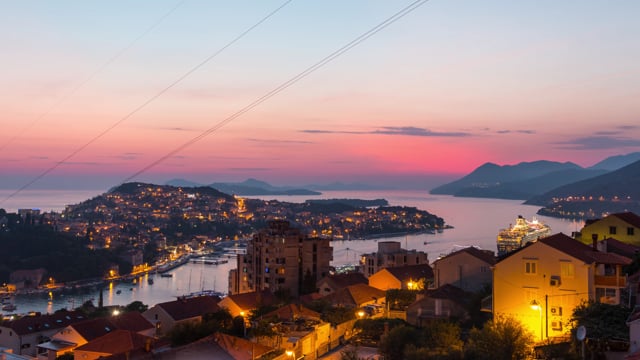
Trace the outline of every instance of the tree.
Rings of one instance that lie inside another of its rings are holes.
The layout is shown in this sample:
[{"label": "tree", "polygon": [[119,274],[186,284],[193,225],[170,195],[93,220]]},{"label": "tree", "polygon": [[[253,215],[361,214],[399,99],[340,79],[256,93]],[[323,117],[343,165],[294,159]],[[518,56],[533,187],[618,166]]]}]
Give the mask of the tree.
[{"label": "tree", "polygon": [[141,313],[147,310],[148,309],[148,305],[146,305],[140,301],[133,301],[133,302],[129,304],[125,307],[125,311],[128,312],[136,311]]},{"label": "tree", "polygon": [[620,305],[612,305],[603,303],[591,302],[584,302],[574,309],[572,319],[575,330],[580,326],[585,326],[587,335],[586,346],[587,351],[595,355],[599,355],[604,353],[605,349],[617,346],[627,347],[628,343],[629,335],[629,329],[625,323],[632,310]]},{"label": "tree", "polygon": [[383,336],[378,349],[381,354],[383,354],[386,360],[403,360],[405,347],[410,344],[419,344],[421,339],[420,331],[414,328],[406,326],[399,326],[389,331],[389,333]]},{"label": "tree", "polygon": [[488,322],[480,329],[475,328],[471,330],[469,340],[465,349],[465,358],[470,359],[491,360],[489,359],[504,360],[523,359],[532,353],[533,335],[526,330],[520,322],[511,317],[497,317]]},{"label": "tree", "polygon": [[386,293],[386,299],[391,309],[396,310],[406,310],[408,306],[415,302],[418,291],[414,290],[402,289],[389,289]]},{"label": "tree", "polygon": [[460,327],[456,324],[444,321],[434,321],[424,329],[424,340],[428,353],[431,357],[436,356],[460,358],[463,350],[463,343],[460,338]]}]

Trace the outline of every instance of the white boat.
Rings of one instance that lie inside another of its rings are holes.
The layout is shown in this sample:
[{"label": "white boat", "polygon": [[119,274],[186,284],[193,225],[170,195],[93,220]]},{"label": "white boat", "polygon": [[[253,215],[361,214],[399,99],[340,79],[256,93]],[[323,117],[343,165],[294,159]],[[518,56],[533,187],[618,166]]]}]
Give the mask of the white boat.
[{"label": "white boat", "polygon": [[498,232],[497,241],[498,256],[501,256],[518,249],[530,242],[534,242],[541,238],[551,235],[551,227],[540,222],[534,217],[531,221],[527,221],[523,216],[519,215],[515,225],[510,224],[509,228],[502,229]]},{"label": "white boat", "polygon": [[17,306],[13,304],[6,304],[2,306],[2,310],[5,311],[11,312],[16,310],[17,308]]}]

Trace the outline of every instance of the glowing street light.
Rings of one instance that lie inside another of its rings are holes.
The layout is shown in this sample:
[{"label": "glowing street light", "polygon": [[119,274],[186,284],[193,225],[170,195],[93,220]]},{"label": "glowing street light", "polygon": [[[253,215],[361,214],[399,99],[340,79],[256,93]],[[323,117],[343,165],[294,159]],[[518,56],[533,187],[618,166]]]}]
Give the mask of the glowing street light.
[{"label": "glowing street light", "polygon": [[293,358],[294,356],[294,352],[290,350],[287,350],[286,353],[287,356]]},{"label": "glowing street light", "polygon": [[365,314],[366,313],[362,310],[361,310],[357,312],[358,317],[361,319],[362,319]]},{"label": "glowing street light", "polygon": [[539,311],[540,321],[540,340],[543,341],[543,332],[542,313],[542,308],[538,302],[535,299],[531,301],[530,305],[531,309],[535,311]]},{"label": "glowing street light", "polygon": [[243,325],[243,335],[246,339],[246,330],[245,317],[245,313],[244,311],[240,311],[240,316],[242,317]]}]

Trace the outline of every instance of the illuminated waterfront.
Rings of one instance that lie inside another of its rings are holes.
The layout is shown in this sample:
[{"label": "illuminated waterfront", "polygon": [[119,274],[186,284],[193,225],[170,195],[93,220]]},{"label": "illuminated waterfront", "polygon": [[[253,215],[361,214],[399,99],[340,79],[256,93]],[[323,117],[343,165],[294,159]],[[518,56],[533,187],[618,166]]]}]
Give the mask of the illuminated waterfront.
[{"label": "illuminated waterfront", "polygon": [[[390,191],[369,191],[327,192],[319,196],[290,196],[260,197],[266,200],[273,198],[281,201],[298,202],[313,198],[354,198],[367,199],[386,198],[391,205],[400,205],[416,207],[444,218],[446,223],[455,227],[436,234],[424,234],[389,237],[372,240],[346,240],[333,242],[334,258],[332,265],[336,266],[351,263],[357,263],[361,254],[376,251],[378,242],[387,240],[400,241],[405,248],[424,250],[429,254],[430,262],[439,256],[461,246],[478,246],[484,249],[496,250],[496,236],[499,229],[506,227],[519,215],[529,218],[534,217],[538,207],[522,205],[521,201],[490,199],[462,198],[447,196],[431,196],[427,192],[413,191]],[[236,266],[235,259],[229,259],[229,263],[216,265],[188,263],[171,271],[173,277],[162,277],[156,274],[149,274],[137,279],[135,283],[114,283],[106,285],[103,292],[103,305],[125,305],[137,300],[149,305],[172,300],[179,296],[203,290],[213,290],[224,293],[228,291],[228,271]],[[17,313],[26,313],[30,311],[52,312],[61,308],[71,308],[79,306],[85,301],[90,300],[97,305],[100,291],[94,288],[72,294],[55,294],[50,304],[47,294],[35,295],[23,295],[16,298]],[[538,216],[541,221],[550,225],[553,233],[562,232],[569,235],[582,227],[582,223],[553,218]],[[56,209],[54,202],[46,200],[53,205],[52,209]],[[153,284],[149,283],[148,278],[153,279]]]}]

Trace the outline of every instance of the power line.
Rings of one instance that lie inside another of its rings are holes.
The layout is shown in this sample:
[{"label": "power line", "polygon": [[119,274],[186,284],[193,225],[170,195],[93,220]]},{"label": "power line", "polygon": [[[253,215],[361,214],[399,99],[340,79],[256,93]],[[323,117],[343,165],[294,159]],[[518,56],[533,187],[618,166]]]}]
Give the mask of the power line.
[{"label": "power line", "polygon": [[13,197],[37,181],[41,179],[92,144],[151,103],[183,80],[206,64],[232,45],[241,39],[249,33],[274,15],[293,0],[287,0],[279,6],[253,25],[244,31],[204,60],[193,67],[177,79],[168,85],[130,112],[125,116],[108,127],[81,146],[47,169],[5,198],[0,203],[1,204]]},{"label": "power line", "polygon": [[185,149],[226,125],[294,84],[338,57],[369,38],[430,0],[417,0],[404,8],[382,22],[324,58],[306,69],[252,102],[228,117],[222,120],[190,140],[171,151],[122,181],[123,184],[130,181]]},{"label": "power line", "polygon": [[25,132],[51,113],[54,110],[72,96],[85,85],[119,58],[130,49],[139,41],[156,28],[168,17],[176,11],[180,6],[184,4],[186,0],[183,0],[173,7],[154,23],[136,38],[104,63],[99,68],[69,91],[65,94],[46,111],[39,116],[33,121],[25,126],[19,133],[8,140],[0,148],[0,152],[14,141],[22,136]]}]

